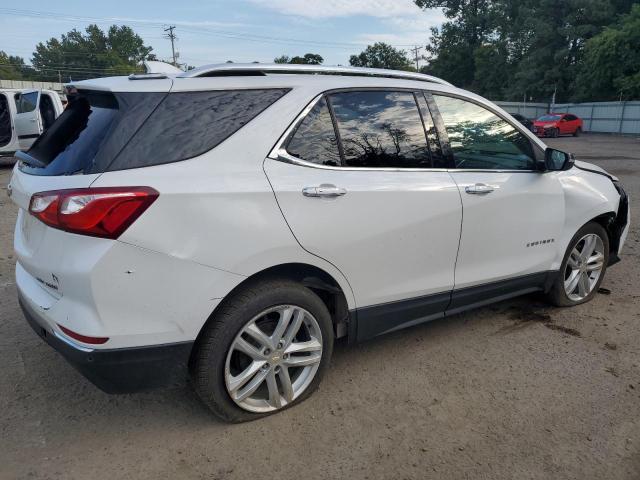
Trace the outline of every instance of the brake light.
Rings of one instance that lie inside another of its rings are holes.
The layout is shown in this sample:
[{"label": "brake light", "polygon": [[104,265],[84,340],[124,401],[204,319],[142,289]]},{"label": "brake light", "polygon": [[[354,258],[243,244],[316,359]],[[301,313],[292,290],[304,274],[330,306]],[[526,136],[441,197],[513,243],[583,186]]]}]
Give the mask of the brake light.
[{"label": "brake light", "polygon": [[159,194],[155,189],[148,187],[102,187],[98,188],[73,189],[42,192],[34,194],[30,200],[29,212],[44,223],[54,228],[78,234],[113,239],[118,238],[157,198]]}]

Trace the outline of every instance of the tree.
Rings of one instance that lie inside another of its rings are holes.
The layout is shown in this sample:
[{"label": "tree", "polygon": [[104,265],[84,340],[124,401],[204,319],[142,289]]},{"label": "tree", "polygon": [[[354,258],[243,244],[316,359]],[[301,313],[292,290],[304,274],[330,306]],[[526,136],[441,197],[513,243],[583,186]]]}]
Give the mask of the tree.
[{"label": "tree", "polygon": [[586,43],[583,63],[580,69],[578,79],[578,99],[590,99],[615,100],[619,98],[631,99],[640,98],[640,4],[635,4],[628,15],[623,15],[615,25],[606,29]]},{"label": "tree", "polygon": [[31,79],[34,75],[33,69],[27,65],[22,57],[9,55],[2,51],[0,51],[0,79],[11,80],[18,80]]},{"label": "tree", "polygon": [[517,36],[526,40],[521,42],[522,51],[514,59],[515,68],[511,85],[511,98],[521,98],[524,92],[540,99],[550,100],[554,90],[558,101],[573,100],[575,95],[575,82],[583,56],[585,42],[600,32],[613,19],[615,11],[613,4],[608,0],[526,0],[511,28],[513,30],[507,36],[510,40]]},{"label": "tree", "polygon": [[448,20],[439,28],[432,29],[431,43],[428,47],[429,61],[425,72],[444,78],[459,86],[496,99],[509,100],[520,100],[524,95],[548,101],[555,90],[559,101],[574,99],[576,90],[576,80],[588,40],[597,35],[619,15],[629,11],[635,0],[413,0],[421,8],[441,8]]},{"label": "tree", "polygon": [[471,88],[476,76],[476,51],[489,37],[491,33],[495,28],[496,10],[495,3],[488,0],[415,0],[416,5],[424,9],[442,8],[445,15],[450,20],[444,23],[441,28],[431,28],[432,39],[427,48],[429,59],[428,72],[436,76],[442,77],[463,88]]},{"label": "tree", "polygon": [[274,59],[274,63],[281,64],[308,64],[317,65],[322,64],[324,60],[319,54],[307,53],[303,57],[298,56],[290,57],[286,55],[283,55]]},{"label": "tree", "polygon": [[65,34],[61,35],[60,39],[52,38],[45,43],[38,44],[32,58],[32,65],[50,80],[57,80],[59,75],[66,79],[70,77],[76,80],[103,76],[120,75],[143,71],[141,64],[143,60],[156,60],[151,47],[145,46],[143,40],[130,27],[112,25],[105,34],[97,25],[89,25],[83,33],[75,29]]},{"label": "tree", "polygon": [[399,50],[385,43],[379,42],[372,46],[370,45],[363,51],[360,54],[351,56],[349,62],[351,66],[402,70],[414,70],[414,69],[404,50]]}]

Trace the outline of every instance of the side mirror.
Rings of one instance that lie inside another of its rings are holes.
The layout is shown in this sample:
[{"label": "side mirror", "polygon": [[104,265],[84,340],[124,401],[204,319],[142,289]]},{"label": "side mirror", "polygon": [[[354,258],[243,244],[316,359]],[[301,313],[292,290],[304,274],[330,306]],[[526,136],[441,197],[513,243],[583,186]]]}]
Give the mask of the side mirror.
[{"label": "side mirror", "polygon": [[551,148],[547,148],[545,151],[545,169],[548,171],[564,171],[569,169],[573,167],[574,163],[574,158],[572,154]]}]

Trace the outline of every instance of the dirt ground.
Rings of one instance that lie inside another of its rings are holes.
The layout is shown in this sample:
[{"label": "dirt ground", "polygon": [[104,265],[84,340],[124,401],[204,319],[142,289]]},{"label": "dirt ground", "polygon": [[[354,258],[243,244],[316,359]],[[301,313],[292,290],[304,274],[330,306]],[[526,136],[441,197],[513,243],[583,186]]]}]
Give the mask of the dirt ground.
[{"label": "dirt ground", "polygon": [[[188,388],[122,396],[109,396],[96,389],[30,330],[17,306],[12,238],[16,209],[5,195],[11,169],[0,168],[0,436],[0,479],[233,479],[237,478],[324,479],[346,478],[361,479],[639,479],[640,471],[640,207],[632,211],[632,227],[621,262],[609,271],[602,285],[612,293],[598,295],[591,303],[570,309],[550,308],[533,295],[392,334],[354,347],[338,345],[327,377],[316,394],[295,409],[249,424],[229,425],[218,422]],[[621,178],[632,199],[640,197],[640,139],[587,134],[579,138],[552,139],[548,143],[576,153],[577,158],[596,163]]]}]

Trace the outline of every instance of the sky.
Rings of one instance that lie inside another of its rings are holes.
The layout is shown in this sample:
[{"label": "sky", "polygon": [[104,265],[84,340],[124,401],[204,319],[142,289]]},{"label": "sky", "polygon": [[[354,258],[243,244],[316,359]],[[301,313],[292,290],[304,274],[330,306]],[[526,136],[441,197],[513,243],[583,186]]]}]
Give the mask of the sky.
[{"label": "sky", "polygon": [[163,27],[175,24],[180,62],[195,66],[231,60],[235,62],[272,62],[275,57],[285,54],[291,56],[317,53],[323,56],[327,65],[347,65],[350,55],[359,53],[369,44],[382,41],[408,51],[414,45],[423,46],[428,43],[430,27],[439,25],[446,19],[439,9],[423,11],[410,0],[177,0],[134,1],[110,0],[99,2],[72,0],[57,2],[38,0],[24,0],[0,6],[0,49],[9,54],[22,56],[28,63],[36,44],[75,28],[82,31],[89,23],[96,23],[103,29],[112,24],[127,24],[135,30],[153,50],[160,59],[171,59],[171,44],[164,36]]}]

